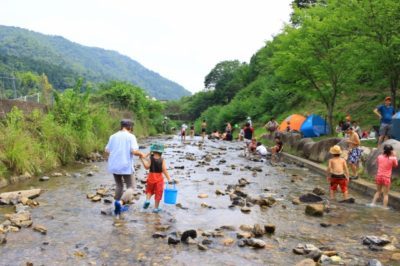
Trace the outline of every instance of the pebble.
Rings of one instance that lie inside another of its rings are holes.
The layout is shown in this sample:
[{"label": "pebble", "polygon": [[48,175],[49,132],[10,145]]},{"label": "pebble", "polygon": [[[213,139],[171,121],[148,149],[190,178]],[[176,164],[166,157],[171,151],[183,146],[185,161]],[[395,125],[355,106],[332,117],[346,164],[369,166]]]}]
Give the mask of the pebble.
[{"label": "pebble", "polygon": [[248,207],[242,207],[241,210],[243,213],[250,213],[251,211],[252,210]]},{"label": "pebble", "polygon": [[234,239],[230,238],[225,238],[227,239],[223,239],[222,243],[224,244],[222,245],[228,246],[232,245],[235,241]]},{"label": "pebble", "polygon": [[253,239],[249,239],[245,240],[245,242],[247,245],[255,248],[258,249],[264,248],[266,245],[266,244],[263,240],[259,239],[257,239],[251,238]]},{"label": "pebble", "polygon": [[265,231],[266,233],[273,234],[275,232],[276,228],[276,226],[272,224],[266,224],[268,225],[264,225]]},{"label": "pebble", "polygon": [[198,195],[198,198],[208,198],[208,194],[202,193]]},{"label": "pebble", "polygon": [[310,204],[306,206],[305,211],[306,214],[312,216],[316,216],[318,217],[323,216],[324,212],[324,205],[322,204]]},{"label": "pebble", "polygon": [[264,235],[265,233],[265,228],[259,224],[255,224],[253,228],[252,232],[255,236],[256,237],[260,237]]},{"label": "pebble", "polygon": [[246,225],[244,224],[239,226],[240,230],[250,232],[253,230],[253,226],[249,225]]},{"label": "pebble", "polygon": [[50,177],[46,176],[41,176],[43,177],[40,177],[39,181],[46,181],[50,180]]},{"label": "pebble", "polygon": [[42,225],[35,225],[33,228],[33,230],[38,232],[44,235],[48,234],[47,233],[47,228]]},{"label": "pebble", "polygon": [[6,236],[5,234],[0,234],[0,245],[5,244],[6,244],[7,241]]},{"label": "pebble", "polygon": [[189,238],[195,239],[197,237],[197,233],[196,230],[195,230],[191,229],[193,230],[188,230],[184,231],[181,237],[181,241],[184,242],[186,242],[188,239]]},{"label": "pebble", "polygon": [[168,244],[171,245],[177,245],[180,241],[180,240],[174,237],[170,236],[169,238],[168,236]]},{"label": "pebble", "polygon": [[208,247],[200,243],[197,244],[199,250],[204,251],[208,250]]},{"label": "pebble", "polygon": [[296,266],[315,266],[316,264],[314,260],[310,259],[305,259],[301,261],[298,263],[294,265]]}]

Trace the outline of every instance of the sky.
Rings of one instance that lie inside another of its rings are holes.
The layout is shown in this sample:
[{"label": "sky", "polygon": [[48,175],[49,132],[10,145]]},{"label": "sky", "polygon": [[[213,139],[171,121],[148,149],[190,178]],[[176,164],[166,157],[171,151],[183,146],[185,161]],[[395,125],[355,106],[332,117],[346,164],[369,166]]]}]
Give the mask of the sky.
[{"label": "sky", "polygon": [[288,22],[291,11],[290,0],[127,0],[0,0],[0,25],[16,26],[51,35],[59,35],[79,44],[113,50],[128,56],[161,75],[180,84],[193,93],[204,89],[204,78],[217,63],[226,60],[238,60],[248,63],[252,55],[283,28],[284,24]]}]

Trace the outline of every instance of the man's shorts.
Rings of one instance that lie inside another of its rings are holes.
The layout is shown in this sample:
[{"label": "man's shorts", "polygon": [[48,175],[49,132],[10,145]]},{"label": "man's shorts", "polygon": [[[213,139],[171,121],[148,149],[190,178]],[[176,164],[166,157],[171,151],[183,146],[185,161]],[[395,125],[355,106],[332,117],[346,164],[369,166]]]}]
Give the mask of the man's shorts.
[{"label": "man's shorts", "polygon": [[391,124],[381,123],[379,130],[379,135],[382,136],[389,136],[389,133],[392,126]]},{"label": "man's shorts", "polygon": [[335,191],[336,191],[338,186],[340,186],[340,188],[343,193],[347,191],[347,179],[345,178],[331,178],[330,186],[330,190]]},{"label": "man's shorts", "polygon": [[389,178],[381,176],[376,176],[375,180],[377,185],[389,186],[391,183],[391,178]]},{"label": "man's shorts", "polygon": [[155,195],[155,200],[157,201],[161,201],[163,195],[164,185],[164,180],[157,182],[147,182],[146,189],[146,194]]},{"label": "man's shorts", "polygon": [[357,164],[359,161],[361,157],[362,151],[360,148],[356,147],[357,148],[353,148],[349,153],[348,158],[349,163],[353,164]]}]

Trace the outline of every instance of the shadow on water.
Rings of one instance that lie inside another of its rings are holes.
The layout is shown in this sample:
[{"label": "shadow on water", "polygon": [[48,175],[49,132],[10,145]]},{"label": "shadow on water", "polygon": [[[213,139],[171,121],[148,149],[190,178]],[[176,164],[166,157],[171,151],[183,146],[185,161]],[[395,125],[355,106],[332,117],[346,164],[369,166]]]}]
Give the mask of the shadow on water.
[{"label": "shadow on water", "polygon": [[[361,242],[361,238],[366,235],[380,235],[384,234],[398,238],[400,233],[398,213],[391,210],[387,211],[377,208],[368,208],[364,206],[370,199],[351,191],[351,195],[356,198],[356,204],[347,204],[331,203],[332,211],[321,218],[309,217],[304,214],[304,205],[292,205],[292,198],[311,191],[317,186],[324,188],[328,193],[328,186],[324,179],[303,168],[299,168],[293,165],[282,166],[271,166],[264,162],[252,162],[240,157],[243,144],[207,141],[203,147],[190,144],[183,145],[177,138],[162,141],[168,145],[164,156],[169,166],[171,176],[179,181],[178,187],[179,191],[178,200],[187,210],[164,204],[162,214],[155,214],[141,209],[144,199],[143,195],[133,204],[123,220],[118,220],[111,216],[100,215],[100,211],[109,205],[89,201],[85,196],[102,185],[110,187],[114,184],[113,178],[106,170],[106,163],[96,163],[83,168],[68,169],[68,173],[81,172],[81,177],[62,177],[52,178],[47,182],[34,181],[14,186],[7,190],[26,189],[32,187],[40,187],[46,190],[38,199],[40,206],[31,210],[34,224],[46,225],[48,231],[47,235],[42,235],[29,228],[16,233],[9,233],[7,237],[8,242],[0,247],[0,265],[22,265],[29,261],[37,265],[131,265],[136,264],[155,265],[293,265],[305,257],[292,254],[292,250],[298,243],[309,243],[319,246],[327,246],[335,248],[343,259],[351,265],[356,265],[371,258],[377,258],[384,262],[388,261],[392,253],[385,251],[372,253]],[[207,231],[215,229],[225,225],[234,226],[237,231],[223,231],[224,237],[212,238],[213,242],[207,251],[199,251],[197,245],[187,245],[167,246],[167,239],[153,239],[152,235],[159,225],[170,225],[168,232],[181,231],[192,229]],[[219,196],[215,194],[216,189],[225,190],[228,185],[237,183],[238,179],[243,177],[251,182],[243,191],[255,196],[261,194],[272,195],[278,203],[266,210],[254,205],[249,214],[242,213],[239,208],[227,208],[231,203],[229,195]],[[256,250],[247,247],[241,248],[235,244],[224,246],[221,241],[226,238],[235,238],[241,224],[253,225],[257,223],[262,224],[275,224],[277,228],[275,234],[261,238],[267,243],[266,249]],[[208,153],[213,156],[209,166],[198,165],[199,160]],[[4,220],[4,214],[14,212],[12,207],[0,206],[0,221]],[[261,166],[263,170],[255,175],[245,167]],[[136,174],[137,180],[145,179],[145,172],[141,167]],[[186,153],[192,153],[196,157],[195,161],[185,159]],[[292,175],[302,176],[302,181],[291,182]],[[99,169],[89,178],[85,173],[93,169]],[[201,199],[196,196],[201,193],[208,193],[208,198]],[[333,224],[327,228],[321,228],[320,223]],[[210,167],[219,168],[219,171],[206,171]],[[201,203],[205,203],[213,208],[202,208]],[[147,139],[144,144],[147,145],[155,139]],[[224,175],[223,171],[228,171],[232,175]],[[222,158],[227,162],[219,163]]]}]

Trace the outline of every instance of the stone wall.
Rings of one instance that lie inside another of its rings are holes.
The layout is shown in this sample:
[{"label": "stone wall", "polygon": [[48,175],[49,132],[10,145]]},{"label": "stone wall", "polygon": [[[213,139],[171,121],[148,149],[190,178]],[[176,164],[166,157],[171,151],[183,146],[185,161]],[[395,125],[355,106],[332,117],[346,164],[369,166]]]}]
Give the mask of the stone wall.
[{"label": "stone wall", "polygon": [[[301,138],[301,134],[297,133],[283,133],[280,135],[284,145],[284,152],[286,147],[290,147],[298,152],[301,157],[305,158],[318,163],[326,162],[331,156],[329,152],[330,146],[339,145],[344,150],[348,149],[347,143],[341,138],[332,138],[326,139],[316,142],[310,138]],[[376,159],[378,155],[382,153],[382,147],[378,149],[369,149],[371,148],[360,146],[363,151],[362,160],[361,160],[365,170],[368,175],[373,176],[376,174]],[[383,144],[391,144],[396,152],[399,159],[400,157],[400,142],[395,140],[388,140]],[[400,178],[400,167],[399,167],[393,171],[393,178]],[[269,135],[264,135],[263,138],[270,139]],[[347,158],[346,152],[342,155]]]}]

